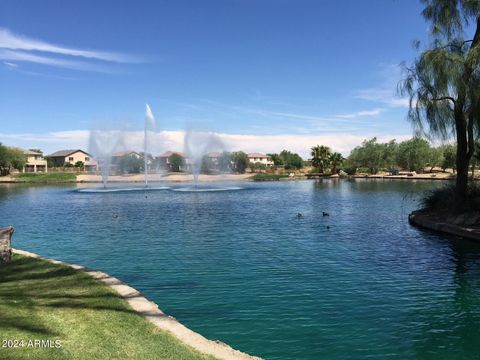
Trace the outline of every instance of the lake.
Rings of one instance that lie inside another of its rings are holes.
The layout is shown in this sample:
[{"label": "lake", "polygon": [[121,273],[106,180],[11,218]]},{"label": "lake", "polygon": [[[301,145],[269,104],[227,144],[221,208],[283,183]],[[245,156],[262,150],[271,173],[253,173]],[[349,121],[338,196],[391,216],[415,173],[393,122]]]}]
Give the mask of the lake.
[{"label": "lake", "polygon": [[[13,225],[16,229],[13,240],[15,247],[57,259],[101,270],[121,279],[142,292],[164,311],[192,329],[211,339],[218,339],[242,351],[270,359],[479,359],[480,350],[480,244],[419,230],[408,225],[407,214],[419,206],[418,197],[423,191],[442,185],[439,181],[358,180],[288,181],[261,183],[244,182],[232,184],[242,189],[222,192],[185,192],[168,190],[101,193],[79,193],[75,186],[0,185],[0,226]],[[181,184],[169,184],[175,188],[186,187]]]}]

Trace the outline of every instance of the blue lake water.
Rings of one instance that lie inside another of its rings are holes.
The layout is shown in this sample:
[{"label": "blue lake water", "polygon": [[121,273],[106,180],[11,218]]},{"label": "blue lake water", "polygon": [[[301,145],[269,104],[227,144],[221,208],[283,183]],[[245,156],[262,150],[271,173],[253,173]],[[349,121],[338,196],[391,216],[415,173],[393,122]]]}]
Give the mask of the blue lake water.
[{"label": "blue lake water", "polygon": [[[269,359],[480,359],[480,245],[419,230],[408,225],[407,214],[418,206],[417,196],[425,190],[440,186],[440,182],[421,181],[347,180],[327,180],[322,182],[308,181],[227,184],[241,189],[218,192],[173,191],[169,190],[98,193],[79,192],[73,186],[57,187],[10,185],[0,186],[0,226],[15,225],[14,246],[47,256],[105,271],[129,283],[187,326],[211,339],[219,339],[243,351]],[[171,184],[177,189],[187,185]],[[321,216],[324,210],[331,216]]]}]

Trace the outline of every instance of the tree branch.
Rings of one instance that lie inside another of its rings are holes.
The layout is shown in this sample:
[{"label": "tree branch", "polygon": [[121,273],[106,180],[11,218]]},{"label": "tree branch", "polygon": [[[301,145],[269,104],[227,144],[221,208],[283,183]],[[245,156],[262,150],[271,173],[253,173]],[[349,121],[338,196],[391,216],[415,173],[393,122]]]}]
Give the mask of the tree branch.
[{"label": "tree branch", "polygon": [[474,41],[474,39],[469,39],[471,40],[466,40],[458,44],[452,43],[439,47],[435,48],[438,49],[445,49],[450,47],[454,47],[458,49],[461,49],[465,44],[469,43],[473,43]]},{"label": "tree branch", "polygon": [[439,101],[443,101],[448,100],[452,101],[453,105],[454,103],[455,105],[456,101],[453,97],[447,96],[443,96],[445,97],[435,98],[431,100],[435,102]]}]

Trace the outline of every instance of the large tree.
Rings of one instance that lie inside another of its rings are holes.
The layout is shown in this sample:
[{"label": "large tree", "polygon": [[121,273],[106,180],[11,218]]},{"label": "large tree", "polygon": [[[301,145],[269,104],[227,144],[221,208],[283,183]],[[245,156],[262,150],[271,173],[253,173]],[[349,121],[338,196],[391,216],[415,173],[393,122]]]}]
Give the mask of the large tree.
[{"label": "large tree", "polygon": [[169,158],[169,160],[170,170],[174,172],[180,172],[182,167],[185,165],[185,160],[183,156],[179,154],[175,153],[173,153]]},{"label": "large tree", "polygon": [[296,153],[292,153],[291,151],[285,150],[281,150],[283,151],[279,154],[273,153],[275,154],[267,154],[269,155],[276,166],[280,165],[281,166],[283,165],[287,170],[294,169],[299,169],[303,167],[304,163],[303,164],[303,159]]},{"label": "large tree", "polygon": [[391,161],[390,159],[393,155],[388,152],[393,151],[396,146],[394,140],[386,144],[378,143],[376,137],[369,140],[364,140],[361,145],[354,148],[349,155],[349,162],[356,167],[368,167],[371,174],[376,174],[380,168],[386,166],[386,161]]},{"label": "large tree", "polygon": [[26,161],[26,156],[22,150],[15,148],[5,146],[0,143],[0,176],[4,176],[9,175],[12,170],[15,169],[20,170],[25,165]]},{"label": "large tree", "polygon": [[409,171],[423,172],[426,165],[430,163],[432,150],[430,144],[424,139],[418,138],[414,138],[400,143],[398,148],[397,163],[399,166]]},{"label": "large tree", "polygon": [[242,151],[238,151],[236,152],[232,152],[231,155],[231,168],[233,172],[240,173],[245,173],[245,171],[249,164],[249,159],[247,155],[247,154]]},{"label": "large tree", "polygon": [[[456,193],[460,199],[466,197],[468,182],[468,164],[474,152],[474,141],[479,122],[480,100],[480,1],[476,0],[421,0],[425,5],[423,15],[431,26],[431,47],[422,52],[411,67],[406,68],[406,76],[401,87],[403,93],[407,93],[410,98],[409,118],[420,132],[429,136],[447,139],[455,135],[457,144],[456,161],[457,174],[456,185]],[[466,31],[473,29],[471,36],[466,37]]]}]

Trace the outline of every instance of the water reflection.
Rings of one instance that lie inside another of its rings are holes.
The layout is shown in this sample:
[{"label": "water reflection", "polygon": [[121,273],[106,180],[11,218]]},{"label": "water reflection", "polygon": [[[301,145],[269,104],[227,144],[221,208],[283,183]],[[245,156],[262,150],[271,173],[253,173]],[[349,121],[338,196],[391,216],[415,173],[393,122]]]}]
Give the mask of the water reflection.
[{"label": "water reflection", "polygon": [[478,340],[478,332],[480,324],[480,252],[479,245],[471,241],[455,238],[444,241],[440,241],[449,249],[449,254],[441,259],[449,263],[445,264],[446,271],[450,276],[443,279],[443,283],[438,285],[436,293],[430,298],[425,299],[425,303],[422,310],[415,313],[415,320],[422,324],[421,330],[415,338],[417,357],[424,359],[438,359],[441,352],[441,358],[450,359],[473,359],[478,358],[480,351],[480,344]]}]

